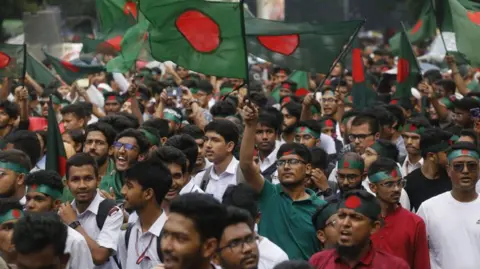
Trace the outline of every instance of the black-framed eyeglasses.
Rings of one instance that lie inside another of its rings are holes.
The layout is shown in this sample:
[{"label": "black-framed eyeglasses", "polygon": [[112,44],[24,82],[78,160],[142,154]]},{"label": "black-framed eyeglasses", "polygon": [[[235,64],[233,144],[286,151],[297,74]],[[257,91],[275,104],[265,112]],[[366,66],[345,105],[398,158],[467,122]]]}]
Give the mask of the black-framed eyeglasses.
[{"label": "black-framed eyeglasses", "polygon": [[276,164],[277,166],[278,167],[283,166],[287,164],[291,166],[293,165],[297,165],[303,163],[301,164],[306,164],[306,162],[298,159],[288,159],[286,160],[277,160]]},{"label": "black-framed eyeglasses", "polygon": [[114,147],[118,149],[121,149],[123,146],[125,149],[126,150],[132,150],[136,148],[136,146],[132,144],[128,143],[122,143],[118,141],[115,141],[113,144]]},{"label": "black-framed eyeglasses", "polygon": [[235,239],[231,241],[226,245],[217,249],[218,252],[220,252],[227,248],[228,248],[233,252],[238,252],[244,249],[245,244],[251,245],[256,244],[257,241],[259,237],[255,234],[251,234],[243,238]]},{"label": "black-framed eyeglasses", "polygon": [[465,167],[467,167],[467,170],[470,172],[476,172],[479,168],[479,163],[477,162],[459,162],[452,164],[452,167],[455,172],[460,173],[464,171]]},{"label": "black-framed eyeglasses", "polygon": [[396,181],[380,182],[379,185],[385,188],[389,188],[390,189],[395,187],[404,188],[406,186],[407,182],[407,180],[403,179],[399,179],[401,180]]},{"label": "black-framed eyeglasses", "polygon": [[350,141],[355,141],[357,139],[360,141],[362,141],[366,139],[368,137],[373,135],[373,133],[368,133],[370,134],[350,134],[348,137]]},{"label": "black-framed eyeglasses", "polygon": [[353,174],[342,174],[337,172],[336,178],[341,181],[344,181],[345,179],[350,183],[355,183],[356,181],[361,175]]}]

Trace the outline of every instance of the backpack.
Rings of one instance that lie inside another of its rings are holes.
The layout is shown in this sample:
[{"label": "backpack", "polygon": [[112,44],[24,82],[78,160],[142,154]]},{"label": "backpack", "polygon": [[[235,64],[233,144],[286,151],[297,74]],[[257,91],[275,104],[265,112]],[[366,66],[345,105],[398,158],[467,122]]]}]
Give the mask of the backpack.
[{"label": "backpack", "polygon": [[261,173],[265,180],[269,180],[267,181],[272,182],[272,176],[275,172],[277,169],[277,162],[275,161],[274,163]]},{"label": "backpack", "polygon": [[[213,165],[206,169],[204,175],[203,175],[201,183],[199,187],[205,192],[206,192],[206,189],[210,180],[210,173],[213,168]],[[236,180],[237,184],[242,183],[246,182],[245,181],[243,174],[240,167],[240,164],[237,165],[236,174]]]},{"label": "backpack", "polygon": [[[132,229],[134,225],[134,223],[128,223],[125,234],[125,239],[124,237],[127,253],[128,251],[129,240],[131,233]],[[157,250],[157,254],[161,262],[162,260],[163,262],[163,256],[161,252],[160,244],[162,233],[160,233],[160,235],[158,239],[156,240]]]},{"label": "backpack", "polygon": [[[101,202],[100,202],[96,218],[97,227],[98,227],[101,231],[105,223],[106,219],[109,215],[109,213],[113,207],[115,207],[117,204],[115,200],[106,199]],[[112,257],[119,268],[121,268],[121,265],[116,255],[113,255]]]}]

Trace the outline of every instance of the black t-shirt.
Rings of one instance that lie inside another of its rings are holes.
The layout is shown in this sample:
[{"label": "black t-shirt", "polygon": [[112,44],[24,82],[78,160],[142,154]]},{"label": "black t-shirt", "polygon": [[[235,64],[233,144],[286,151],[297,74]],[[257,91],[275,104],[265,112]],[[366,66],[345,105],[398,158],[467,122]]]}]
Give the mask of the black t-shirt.
[{"label": "black t-shirt", "polygon": [[434,180],[426,178],[423,174],[420,168],[410,173],[406,178],[407,182],[405,189],[409,197],[411,208],[417,211],[422,203],[426,200],[452,189],[452,185],[449,177],[445,170],[442,171],[439,178]]}]

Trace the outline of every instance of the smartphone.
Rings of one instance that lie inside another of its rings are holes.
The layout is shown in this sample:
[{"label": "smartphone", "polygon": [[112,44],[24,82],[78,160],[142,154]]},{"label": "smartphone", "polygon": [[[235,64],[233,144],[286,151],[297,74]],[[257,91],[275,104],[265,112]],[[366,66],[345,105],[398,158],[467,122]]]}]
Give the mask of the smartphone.
[{"label": "smartphone", "polygon": [[477,107],[477,108],[470,109],[470,113],[472,118],[475,120],[480,120],[480,108]]},{"label": "smartphone", "polygon": [[83,78],[85,79],[80,79],[76,81],[77,86],[81,88],[86,88],[84,89],[88,88],[90,83],[88,78]]}]

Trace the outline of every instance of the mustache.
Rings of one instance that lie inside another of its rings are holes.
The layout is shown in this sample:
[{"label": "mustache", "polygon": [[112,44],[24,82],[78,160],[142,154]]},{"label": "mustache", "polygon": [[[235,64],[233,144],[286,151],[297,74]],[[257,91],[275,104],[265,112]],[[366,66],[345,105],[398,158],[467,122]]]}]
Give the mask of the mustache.
[{"label": "mustache", "polygon": [[256,255],[252,253],[253,254],[250,254],[246,256],[242,259],[241,258],[240,264],[244,264],[247,260],[252,259],[257,259],[257,255]]}]

